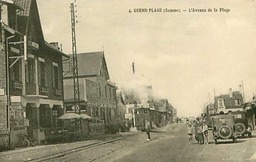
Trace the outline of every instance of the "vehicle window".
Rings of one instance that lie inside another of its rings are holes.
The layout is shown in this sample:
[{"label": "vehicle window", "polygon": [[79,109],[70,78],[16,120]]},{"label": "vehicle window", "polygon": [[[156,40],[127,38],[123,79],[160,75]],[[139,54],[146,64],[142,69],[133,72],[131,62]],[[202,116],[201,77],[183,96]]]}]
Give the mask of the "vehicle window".
[{"label": "vehicle window", "polygon": [[242,114],[237,114],[236,113],[235,118],[242,118]]}]

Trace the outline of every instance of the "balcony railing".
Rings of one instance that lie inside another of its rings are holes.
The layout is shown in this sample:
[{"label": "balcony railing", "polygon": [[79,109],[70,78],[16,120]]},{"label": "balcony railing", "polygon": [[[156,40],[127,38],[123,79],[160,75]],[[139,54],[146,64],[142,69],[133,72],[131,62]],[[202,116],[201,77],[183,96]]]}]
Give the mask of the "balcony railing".
[{"label": "balcony railing", "polygon": [[53,90],[55,91],[55,95],[59,95],[58,96],[62,95],[62,91],[59,89],[57,89]]},{"label": "balcony railing", "polygon": [[22,82],[13,81],[12,84],[13,82],[13,88],[16,89],[23,89],[23,85]]},{"label": "balcony railing", "polygon": [[48,88],[46,87],[40,87],[40,93],[43,94],[48,94]]}]

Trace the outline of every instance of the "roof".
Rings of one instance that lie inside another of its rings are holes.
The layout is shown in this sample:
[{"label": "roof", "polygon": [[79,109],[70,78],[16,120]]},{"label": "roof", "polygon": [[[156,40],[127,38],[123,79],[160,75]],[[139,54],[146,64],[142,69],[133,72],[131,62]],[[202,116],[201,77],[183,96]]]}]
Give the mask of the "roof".
[{"label": "roof", "polygon": [[243,100],[243,97],[241,93],[242,92],[236,91],[231,92],[233,93],[233,97],[231,99],[229,95],[230,94],[226,94],[222,95],[216,97],[215,100],[219,98],[223,98],[224,99],[224,103],[226,108],[237,107],[242,107],[240,106],[235,106],[235,100],[239,99],[242,100]]},{"label": "roof", "polygon": [[157,100],[155,101],[155,105],[159,107],[160,108],[166,106],[166,105],[168,102],[168,100],[166,99],[159,99],[161,100]]},{"label": "roof", "polygon": [[[102,51],[98,51],[100,52],[96,52],[82,53],[77,54],[78,74],[78,76],[82,77],[83,76],[98,76],[100,73],[100,71],[104,63],[106,67],[105,57],[104,59],[104,52]],[[67,74],[65,78],[73,76],[72,75],[72,71],[68,74]],[[107,72],[107,79],[109,79],[108,70]],[[68,55],[70,56],[71,59],[72,57],[72,55]],[[70,66],[68,65],[63,65],[66,66]],[[106,69],[107,71],[107,68]]]},{"label": "roof", "polygon": [[56,47],[45,41],[44,45],[54,51],[60,53],[63,57],[68,58],[70,57],[58,49]]},{"label": "roof", "polygon": [[13,0],[14,3],[24,9],[25,10],[20,11],[18,14],[18,15],[23,16],[29,16],[31,5],[31,1],[33,0]]},{"label": "roof", "polygon": [[[35,21],[35,23],[39,24],[37,28],[36,29],[36,33],[39,35],[43,43],[44,39],[41,24],[38,9],[37,4],[35,0],[33,0],[35,8],[34,13],[30,14],[32,10],[32,0],[13,0],[16,5],[17,5],[24,9],[22,10],[17,13],[18,17],[18,22],[20,25],[18,27],[20,32],[27,34],[28,32],[30,20]],[[34,20],[32,17],[35,17]]]},{"label": "roof", "polygon": [[17,8],[18,9],[24,10],[22,7],[14,3],[15,0],[1,0],[1,2],[2,4],[11,5]]},{"label": "roof", "polygon": [[[25,34],[27,34],[28,27],[29,23],[27,22],[33,21],[36,25],[35,29],[40,39],[39,39],[42,44],[42,45],[55,51],[56,52],[60,53],[62,56],[67,57],[69,57],[61,51],[60,50],[56,50],[56,48],[48,43],[44,39],[40,18],[37,5],[36,0],[13,0],[14,4],[21,7],[24,10],[21,10],[17,13],[19,17],[20,21],[18,21],[22,24],[25,24],[25,28],[21,28],[20,30]],[[38,41],[37,43],[39,43]]]}]

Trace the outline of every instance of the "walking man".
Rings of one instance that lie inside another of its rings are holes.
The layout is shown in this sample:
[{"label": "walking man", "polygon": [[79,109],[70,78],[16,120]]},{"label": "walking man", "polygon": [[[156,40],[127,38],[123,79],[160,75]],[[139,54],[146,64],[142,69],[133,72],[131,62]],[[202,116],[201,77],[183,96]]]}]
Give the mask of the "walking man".
[{"label": "walking man", "polygon": [[147,134],[148,138],[147,140],[150,140],[150,123],[146,118],[145,123],[145,130]]}]

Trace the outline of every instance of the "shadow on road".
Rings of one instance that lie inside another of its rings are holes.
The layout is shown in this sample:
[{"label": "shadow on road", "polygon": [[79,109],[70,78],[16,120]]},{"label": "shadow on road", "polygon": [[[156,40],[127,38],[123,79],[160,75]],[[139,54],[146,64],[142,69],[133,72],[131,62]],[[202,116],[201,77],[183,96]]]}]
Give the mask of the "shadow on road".
[{"label": "shadow on road", "polygon": [[[224,141],[218,141],[217,144],[237,144],[235,143],[231,140],[227,141],[223,140]],[[246,141],[247,140],[243,140],[239,139],[238,138],[237,143],[242,143]],[[214,143],[214,142],[213,141],[213,143]]]},{"label": "shadow on road", "polygon": [[151,130],[152,133],[167,133],[167,131],[165,130]]},{"label": "shadow on road", "polygon": [[252,138],[256,138],[256,135],[250,137],[246,136],[239,136],[238,139],[245,139]]}]

